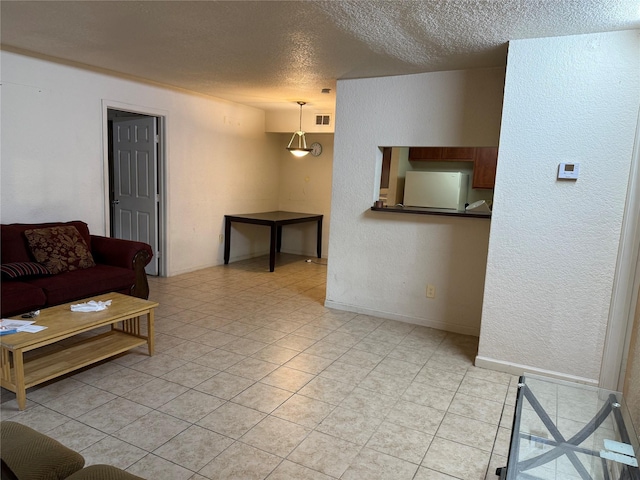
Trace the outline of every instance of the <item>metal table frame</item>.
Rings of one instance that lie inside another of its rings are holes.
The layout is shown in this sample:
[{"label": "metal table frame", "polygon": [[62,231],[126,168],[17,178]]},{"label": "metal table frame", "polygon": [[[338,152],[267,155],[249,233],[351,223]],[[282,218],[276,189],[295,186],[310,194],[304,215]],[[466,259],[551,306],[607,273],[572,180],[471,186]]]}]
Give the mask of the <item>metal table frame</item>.
[{"label": "metal table frame", "polygon": [[321,258],[322,242],[322,227],[323,215],[282,211],[272,211],[270,212],[230,215],[225,215],[225,235],[224,258],[224,264],[228,264],[230,257],[231,233],[231,224],[234,222],[266,226],[270,227],[270,252],[269,267],[271,273],[275,270],[275,258],[276,252],[280,252],[282,239],[282,226],[287,225],[310,222],[317,222],[317,258]]},{"label": "metal table frame", "polygon": [[[594,417],[579,431],[566,440],[555,424],[526,383],[526,376],[521,376],[519,380],[515,412],[511,437],[508,466],[496,469],[496,474],[501,479],[537,479],[538,477],[528,474],[527,471],[566,455],[582,480],[589,480],[593,478],[580,461],[575,453],[580,453],[600,457],[602,466],[604,480],[612,480],[608,472],[606,460],[601,456],[601,452],[582,447],[579,445],[596,431],[609,416],[613,415],[622,443],[632,444],[620,409],[622,400],[617,398],[615,392],[609,392],[608,399]],[[528,401],[533,410],[546,427],[553,439],[544,438],[520,431],[520,425],[521,415],[524,399]],[[535,457],[522,460],[513,457],[518,455],[521,438],[555,447]],[[640,480],[640,470],[636,467],[625,465],[621,470],[620,480]]]}]

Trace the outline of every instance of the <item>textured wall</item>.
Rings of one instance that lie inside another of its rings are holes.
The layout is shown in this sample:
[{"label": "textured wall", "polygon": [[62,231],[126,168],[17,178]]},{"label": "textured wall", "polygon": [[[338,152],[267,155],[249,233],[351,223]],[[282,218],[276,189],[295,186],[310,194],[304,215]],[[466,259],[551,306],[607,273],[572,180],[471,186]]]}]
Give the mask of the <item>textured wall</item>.
[{"label": "textured wall", "polygon": [[[323,214],[322,255],[325,259],[328,255],[328,246],[331,206],[331,195],[333,152],[333,134],[306,134],[308,147],[314,142],[319,142],[323,148],[321,155],[317,157],[309,154],[301,158],[296,157],[284,149],[291,137],[291,133],[278,135],[282,153],[281,156],[279,174],[279,210]],[[315,223],[303,223],[283,227],[282,251],[297,254],[316,256],[317,234]]]},{"label": "textured wall", "polygon": [[[168,176],[167,204],[168,208],[169,275],[222,263],[223,249],[217,237],[224,232],[223,215],[229,213],[242,213],[278,208],[279,162],[282,147],[276,138],[264,134],[264,111],[208,97],[186,94],[2,51],[1,55],[2,69],[2,143],[1,214],[3,223],[81,219],[88,223],[93,233],[105,233],[105,164],[103,156],[103,99],[164,112],[167,116]],[[257,236],[234,234],[233,258],[268,252],[268,236]]]},{"label": "textured wall", "polygon": [[[598,383],[620,238],[620,232],[637,120],[640,92],[640,43],[637,31],[513,41],[509,47],[493,217],[484,298],[478,365],[510,371],[536,370],[593,383]],[[558,162],[581,162],[580,177],[577,181],[556,181]]]},{"label": "textured wall", "polygon": [[[327,285],[327,305],[475,335],[479,332],[482,298],[490,224],[490,220],[371,212],[370,207],[378,197],[382,154],[378,146],[444,145],[477,146],[497,145],[499,135],[504,69],[480,69],[371,79],[347,80],[338,82],[331,213],[330,252]],[[426,299],[427,283],[436,285],[436,299]]]}]

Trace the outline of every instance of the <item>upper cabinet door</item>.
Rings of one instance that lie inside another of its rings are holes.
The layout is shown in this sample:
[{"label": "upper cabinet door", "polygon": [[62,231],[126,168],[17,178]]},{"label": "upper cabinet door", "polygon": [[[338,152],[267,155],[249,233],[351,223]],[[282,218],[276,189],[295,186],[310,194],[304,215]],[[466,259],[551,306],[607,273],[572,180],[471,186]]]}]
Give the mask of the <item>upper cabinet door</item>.
[{"label": "upper cabinet door", "polygon": [[469,161],[473,161],[476,148],[474,147],[443,147],[443,159],[446,160]]},{"label": "upper cabinet door", "polygon": [[473,162],[473,178],[472,187],[480,189],[494,189],[497,161],[498,147],[409,147],[409,160],[413,162]]},{"label": "upper cabinet door", "polygon": [[409,161],[419,161],[442,160],[444,147],[409,147]]},{"label": "upper cabinet door", "polygon": [[498,153],[498,147],[477,147],[475,152],[473,178],[472,188],[481,188],[494,189],[495,181]]},{"label": "upper cabinet door", "polygon": [[475,147],[409,147],[409,161],[473,161],[474,157]]}]

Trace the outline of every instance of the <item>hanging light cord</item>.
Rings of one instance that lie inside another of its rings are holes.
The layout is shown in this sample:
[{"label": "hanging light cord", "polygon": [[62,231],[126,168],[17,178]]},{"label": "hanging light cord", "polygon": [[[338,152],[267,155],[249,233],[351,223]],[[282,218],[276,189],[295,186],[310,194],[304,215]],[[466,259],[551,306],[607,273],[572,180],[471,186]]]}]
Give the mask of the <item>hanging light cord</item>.
[{"label": "hanging light cord", "polygon": [[300,106],[299,121],[299,131],[302,131],[302,126],[301,128],[302,120],[302,108],[305,103],[303,102],[298,102]]}]

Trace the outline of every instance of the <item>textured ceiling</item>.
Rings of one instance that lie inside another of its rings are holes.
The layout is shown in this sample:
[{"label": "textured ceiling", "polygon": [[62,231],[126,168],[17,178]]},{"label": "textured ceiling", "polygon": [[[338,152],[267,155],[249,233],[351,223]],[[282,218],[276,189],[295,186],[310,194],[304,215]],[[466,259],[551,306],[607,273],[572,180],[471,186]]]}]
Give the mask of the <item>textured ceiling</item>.
[{"label": "textured ceiling", "polygon": [[[268,110],[296,108],[295,100],[303,100],[319,108],[334,107],[336,79],[356,78],[505,65],[508,40],[515,39],[565,35],[640,28],[640,0],[473,0],[223,1],[4,1],[0,3],[0,35],[3,48],[58,58],[230,100]],[[320,94],[322,88],[332,88],[332,94]]]}]

